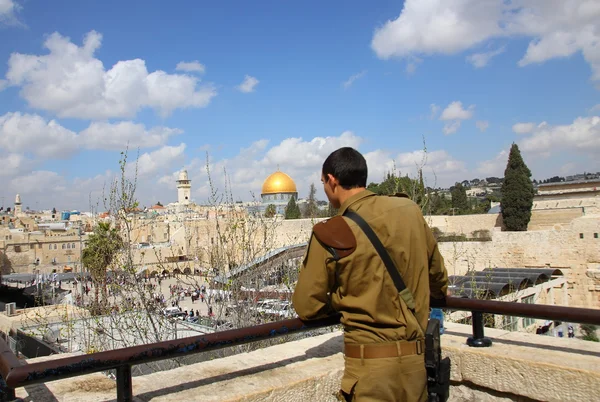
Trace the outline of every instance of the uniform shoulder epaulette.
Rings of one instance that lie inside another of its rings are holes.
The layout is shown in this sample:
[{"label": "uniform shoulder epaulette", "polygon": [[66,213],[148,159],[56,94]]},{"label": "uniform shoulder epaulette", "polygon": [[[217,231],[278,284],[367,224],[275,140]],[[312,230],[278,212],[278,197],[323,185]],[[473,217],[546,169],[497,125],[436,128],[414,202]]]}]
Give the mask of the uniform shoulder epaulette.
[{"label": "uniform shoulder epaulette", "polygon": [[410,198],[408,194],[401,192],[397,192],[397,193],[389,195],[389,196],[396,197],[406,198]]},{"label": "uniform shoulder epaulette", "polygon": [[353,253],[357,245],[355,237],[349,226],[342,216],[337,216],[321,222],[314,225],[313,230],[313,234],[317,239],[333,256],[335,260],[345,257]]}]

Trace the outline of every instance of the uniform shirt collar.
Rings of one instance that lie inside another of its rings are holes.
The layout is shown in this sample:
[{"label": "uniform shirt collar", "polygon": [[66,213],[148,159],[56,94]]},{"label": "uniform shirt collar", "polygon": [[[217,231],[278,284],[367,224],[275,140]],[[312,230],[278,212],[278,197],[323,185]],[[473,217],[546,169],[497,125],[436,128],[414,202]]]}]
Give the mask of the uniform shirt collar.
[{"label": "uniform shirt collar", "polygon": [[365,189],[365,190],[352,196],[345,201],[340,207],[338,214],[339,215],[343,215],[348,208],[355,203],[367,197],[377,195],[373,192]]}]

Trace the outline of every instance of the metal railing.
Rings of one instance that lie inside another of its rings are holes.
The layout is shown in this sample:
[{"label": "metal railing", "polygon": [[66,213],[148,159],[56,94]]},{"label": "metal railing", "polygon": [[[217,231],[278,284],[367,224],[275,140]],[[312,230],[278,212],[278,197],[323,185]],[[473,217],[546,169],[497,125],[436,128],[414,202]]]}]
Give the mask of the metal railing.
[{"label": "metal railing", "polygon": [[[108,370],[116,368],[117,401],[129,401],[133,400],[131,368],[134,365],[172,358],[224,348],[329,326],[339,324],[339,316],[333,316],[321,320],[305,321],[296,318],[249,327],[131,347],[28,364],[24,364],[18,360],[6,343],[0,337],[0,400],[15,400],[15,388]],[[484,336],[483,313],[487,313],[586,324],[600,325],[600,310],[507,302],[449,297],[443,301],[432,301],[432,307],[440,307],[450,310],[472,311],[473,336],[468,338],[467,344],[474,347],[491,346],[492,341]]]}]

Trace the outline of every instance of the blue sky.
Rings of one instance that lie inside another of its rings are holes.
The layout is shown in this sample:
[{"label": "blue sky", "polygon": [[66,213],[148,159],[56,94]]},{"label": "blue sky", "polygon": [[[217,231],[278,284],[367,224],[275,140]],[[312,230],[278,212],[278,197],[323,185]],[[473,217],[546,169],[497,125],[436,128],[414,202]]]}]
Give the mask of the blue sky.
[{"label": "blue sky", "polygon": [[412,174],[423,159],[423,137],[428,151],[424,169],[429,186],[446,187],[458,180],[502,175],[511,143],[518,142],[535,179],[600,169],[600,4],[583,0],[445,0],[292,2],[270,1],[190,2],[105,1],[101,2],[0,0],[0,158],[5,160],[0,195],[8,206],[18,192],[30,208],[87,209],[89,197],[97,198],[118,167],[119,152],[129,144],[133,155],[139,150],[138,198],[143,205],[176,201],[174,178],[181,167],[189,171],[196,203],[207,201],[206,152],[217,188],[223,189],[223,168],[230,176],[235,199],[248,200],[259,194],[262,181],[278,167],[295,178],[301,198],[312,181],[318,185],[321,161],[339,146],[355,146],[368,158],[371,181],[379,181],[385,172],[395,166],[402,174]]}]

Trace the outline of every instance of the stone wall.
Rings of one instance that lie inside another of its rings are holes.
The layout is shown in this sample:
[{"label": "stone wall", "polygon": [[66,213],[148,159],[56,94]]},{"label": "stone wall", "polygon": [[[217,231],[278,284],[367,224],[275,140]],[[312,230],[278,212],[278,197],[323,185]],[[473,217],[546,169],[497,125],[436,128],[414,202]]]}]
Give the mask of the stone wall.
[{"label": "stone wall", "polygon": [[450,275],[463,275],[469,270],[480,270],[490,267],[555,267],[563,269],[569,281],[569,305],[587,307],[597,307],[600,290],[596,290],[596,280],[588,271],[600,268],[600,239],[593,236],[596,232],[600,235],[600,216],[587,215],[572,221],[567,229],[524,232],[492,232],[492,242],[458,242],[438,243]]},{"label": "stone wall", "polygon": [[425,216],[426,220],[431,228],[436,227],[444,233],[464,234],[470,237],[473,232],[483,230],[491,231],[496,230],[501,230],[502,226],[502,220],[499,214],[478,214],[476,215],[444,216]]}]

